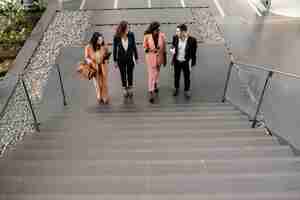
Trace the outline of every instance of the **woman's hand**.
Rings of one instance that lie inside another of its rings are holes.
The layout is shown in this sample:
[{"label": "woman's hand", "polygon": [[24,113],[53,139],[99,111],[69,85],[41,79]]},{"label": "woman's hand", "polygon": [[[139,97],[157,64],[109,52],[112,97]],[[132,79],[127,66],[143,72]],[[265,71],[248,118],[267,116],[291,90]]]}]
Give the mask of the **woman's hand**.
[{"label": "woman's hand", "polygon": [[174,47],[170,49],[171,54],[174,55],[175,53],[175,48]]},{"label": "woman's hand", "polygon": [[92,60],[88,58],[85,58],[85,62],[88,64],[92,64]]},{"label": "woman's hand", "polygon": [[119,67],[116,61],[114,64],[114,68],[118,69],[117,68]]}]

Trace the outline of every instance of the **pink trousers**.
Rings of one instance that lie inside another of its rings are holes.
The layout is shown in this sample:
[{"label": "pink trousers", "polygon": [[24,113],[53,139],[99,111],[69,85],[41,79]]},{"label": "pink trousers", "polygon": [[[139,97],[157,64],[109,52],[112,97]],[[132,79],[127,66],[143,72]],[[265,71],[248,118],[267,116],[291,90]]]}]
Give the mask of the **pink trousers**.
[{"label": "pink trousers", "polygon": [[148,90],[149,92],[153,92],[155,88],[155,83],[158,87],[159,80],[160,66],[155,67],[149,66],[148,67]]}]

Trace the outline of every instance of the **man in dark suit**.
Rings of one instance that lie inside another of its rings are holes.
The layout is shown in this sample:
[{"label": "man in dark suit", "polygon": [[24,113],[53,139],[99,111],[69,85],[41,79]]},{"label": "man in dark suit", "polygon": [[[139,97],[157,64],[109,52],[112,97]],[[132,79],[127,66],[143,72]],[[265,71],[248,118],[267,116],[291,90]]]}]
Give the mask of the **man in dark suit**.
[{"label": "man in dark suit", "polygon": [[191,67],[194,67],[196,64],[197,41],[194,37],[190,36],[187,31],[188,31],[186,24],[182,24],[177,26],[176,35],[173,36],[171,52],[173,55],[172,61],[172,65],[174,65],[174,88],[173,96],[178,96],[180,83],[180,79],[181,71],[183,71],[184,77],[184,87],[185,97],[189,98],[191,97],[190,86],[190,77]]}]

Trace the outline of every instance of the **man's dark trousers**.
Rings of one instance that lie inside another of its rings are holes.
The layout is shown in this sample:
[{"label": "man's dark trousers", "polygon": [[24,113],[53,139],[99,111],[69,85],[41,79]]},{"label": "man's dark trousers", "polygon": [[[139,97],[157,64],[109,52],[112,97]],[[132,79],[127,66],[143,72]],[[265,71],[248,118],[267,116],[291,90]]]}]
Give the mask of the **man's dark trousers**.
[{"label": "man's dark trousers", "polygon": [[175,89],[179,89],[180,87],[180,81],[181,71],[183,71],[184,77],[184,91],[189,91],[190,89],[190,71],[189,62],[187,61],[180,61],[176,60],[174,64],[174,71],[175,77],[174,81]]}]

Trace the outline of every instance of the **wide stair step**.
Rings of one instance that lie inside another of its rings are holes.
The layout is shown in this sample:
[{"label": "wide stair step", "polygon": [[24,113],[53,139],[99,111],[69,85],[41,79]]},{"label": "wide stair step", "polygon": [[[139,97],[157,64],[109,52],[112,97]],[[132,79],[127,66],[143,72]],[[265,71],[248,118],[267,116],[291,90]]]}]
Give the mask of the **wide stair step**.
[{"label": "wide stair step", "polygon": [[67,132],[55,131],[54,127],[53,129],[41,132],[41,133],[35,135],[29,139],[38,140],[75,140],[79,139],[84,141],[89,139],[98,140],[109,139],[114,140],[142,138],[143,139],[152,139],[156,138],[161,139],[169,139],[194,138],[198,140],[203,139],[207,139],[225,137],[229,138],[240,137],[259,137],[266,136],[266,133],[264,129],[260,129],[240,128],[229,129],[215,128],[216,129],[208,128],[203,128],[195,130],[196,129],[187,128],[183,130],[179,129],[167,130],[163,130],[155,129],[157,130],[150,129],[138,130],[133,130],[121,129],[112,131],[96,130],[92,130],[88,132],[82,130]]},{"label": "wide stair step", "polygon": [[[131,104],[111,105],[107,105],[96,107],[90,110],[89,109],[90,113],[94,113],[109,112],[109,113],[120,112],[125,111],[125,112],[129,111],[136,112],[159,111],[170,111],[168,112],[184,111],[182,112],[194,110],[199,111],[203,110],[204,111],[226,111],[233,110],[237,111],[237,109],[233,107],[229,104],[223,103],[193,103],[191,104],[152,104],[154,105],[148,104]],[[79,107],[77,108],[73,108],[71,109],[66,108],[66,112],[65,113],[67,114],[80,111],[80,110],[84,111],[86,111]]]},{"label": "wide stair step", "polygon": [[25,174],[27,176],[102,176],[106,175],[125,176],[142,176],[151,175],[155,176],[183,174],[189,175],[226,174],[261,173],[272,173],[287,172],[291,173],[296,172],[300,172],[300,158],[283,157],[275,158],[265,157],[267,158],[243,158],[227,160],[148,160],[144,161],[114,160],[56,160],[54,165],[52,160],[19,160],[11,161],[8,163],[2,163],[0,166],[0,176],[21,176]]},{"label": "wide stair step", "polygon": [[[169,122],[177,123],[179,122],[196,121],[200,122],[205,121],[221,121],[240,120],[247,121],[248,117],[240,114],[238,113],[217,113],[219,114],[205,115],[199,115],[195,114],[185,115],[176,115],[171,117],[169,116],[163,116],[147,115],[135,116],[137,115],[132,116],[112,115],[104,115],[100,114],[94,115],[85,115],[79,116],[75,119],[79,119],[93,121],[98,121],[101,123],[113,122],[114,123],[129,123],[152,122],[162,122],[160,123]],[[65,120],[67,120],[68,116],[64,116]],[[52,117],[57,119],[57,117],[56,116]]]},{"label": "wide stair step", "polygon": [[76,147],[85,149],[86,148],[113,149],[156,149],[173,149],[180,148],[182,149],[210,147],[212,148],[223,147],[232,147],[255,146],[277,146],[280,144],[276,138],[268,136],[254,137],[241,137],[239,138],[235,137],[231,138],[223,137],[206,139],[199,137],[186,137],[182,136],[182,138],[160,138],[162,137],[145,138],[141,137],[129,139],[119,138],[114,138],[114,139],[107,137],[100,140],[96,140],[93,138],[87,137],[79,139],[75,138],[70,138],[70,140],[42,140],[38,139],[24,140],[22,147],[20,144],[18,148],[29,149],[65,149],[72,148]]},{"label": "wide stair step", "polygon": [[35,150],[17,151],[8,153],[8,159],[27,160],[39,160],[43,159],[56,160],[67,159],[74,160],[91,160],[95,159],[112,160],[182,160],[195,160],[218,159],[228,159],[240,157],[248,158],[259,157],[274,157],[293,156],[293,153],[289,147],[290,146],[267,146],[263,147],[251,146],[238,147],[216,148],[200,148],[178,149],[180,148],[162,150],[158,149],[138,150],[107,150],[99,148],[92,148],[86,147],[85,149],[74,146],[74,148],[59,150],[60,149],[46,150],[40,149],[39,151]]},{"label": "wide stair step", "polygon": [[[126,109],[119,111],[112,111],[108,109],[104,109],[104,110],[86,113],[84,113],[85,116],[89,116],[94,117],[98,116],[111,117],[116,117],[120,116],[125,117],[144,117],[142,116],[150,117],[154,117],[167,116],[165,117],[174,116],[204,116],[225,115],[241,115],[240,111],[232,109],[227,109],[223,110],[213,109],[197,109],[191,108],[188,110],[184,109],[180,109],[172,110],[174,109],[166,110],[162,110],[154,109],[144,110]],[[74,118],[74,114],[76,114],[77,113],[69,112],[71,113],[53,114],[53,117],[58,118],[71,118],[69,117]],[[76,115],[75,118],[77,117]]]},{"label": "wide stair step", "polygon": [[176,194],[197,193],[204,194],[229,193],[235,193],[237,194],[255,192],[287,192],[292,191],[296,192],[300,191],[300,173],[274,173],[258,174],[255,173],[251,174],[239,174],[235,175],[229,174],[222,175],[218,174],[214,175],[190,175],[142,176],[66,176],[2,176],[0,180],[0,192],[14,194],[18,193],[27,194],[115,194],[162,194]]},{"label": "wide stair step", "polygon": [[[130,130],[145,130],[147,129],[159,131],[170,130],[168,131],[179,130],[194,129],[194,131],[207,128],[211,129],[220,128],[224,129],[245,128],[250,128],[250,123],[247,121],[221,121],[217,123],[209,121],[208,122],[204,121],[198,121],[194,122],[188,121],[184,121],[180,123],[169,122],[159,123],[153,123],[149,122],[141,123],[133,123],[121,125],[116,123],[117,124],[109,123],[101,123],[100,120],[96,121],[86,121],[84,125],[77,122],[77,125],[73,120],[67,124],[72,124],[72,127],[69,127],[70,132],[75,130],[80,131],[84,130],[93,131],[107,131]],[[56,130],[58,131],[63,130],[68,127],[65,123],[52,128],[52,130]],[[50,129],[51,131],[50,127],[45,130]]]},{"label": "wide stair step", "polygon": [[259,193],[248,193],[238,194],[228,193],[206,194],[165,194],[161,195],[145,194],[140,195],[140,194],[133,195],[125,194],[119,195],[107,194],[103,195],[79,194],[71,195],[69,194],[59,194],[55,195],[51,194],[12,194],[0,195],[0,200],[71,200],[69,199],[76,200],[83,200],[81,199],[88,200],[154,200],[152,199],[159,200],[299,200],[300,192],[261,192]]}]

